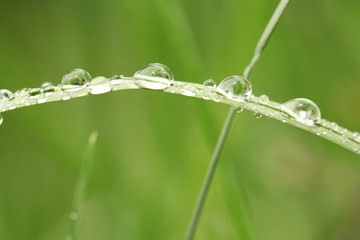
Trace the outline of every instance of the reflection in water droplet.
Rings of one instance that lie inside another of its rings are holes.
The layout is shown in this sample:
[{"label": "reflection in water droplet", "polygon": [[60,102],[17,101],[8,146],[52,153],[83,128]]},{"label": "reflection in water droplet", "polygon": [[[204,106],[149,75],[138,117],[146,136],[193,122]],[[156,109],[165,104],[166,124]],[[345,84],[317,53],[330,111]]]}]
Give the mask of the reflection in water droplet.
[{"label": "reflection in water droplet", "polygon": [[312,125],[320,120],[321,114],[320,110],[316,104],[310,100],[303,98],[297,98],[289,101],[285,103],[281,106],[281,109],[291,116],[295,118],[293,119],[305,125]]},{"label": "reflection in water droplet", "polygon": [[238,101],[243,101],[247,99],[251,96],[252,92],[252,87],[249,81],[244,78],[240,76],[234,75],[236,76],[231,76],[223,80],[218,86],[218,92],[230,99]]},{"label": "reflection in water droplet", "polygon": [[75,69],[63,76],[61,83],[61,87],[63,91],[68,92],[76,92],[81,90],[85,88],[88,83],[91,79],[91,77],[89,73],[82,69]]},{"label": "reflection in water droplet", "polygon": [[209,79],[205,81],[204,81],[203,85],[206,86],[212,87],[216,87],[216,83],[213,79]]},{"label": "reflection in water droplet", "polygon": [[13,97],[13,93],[10,91],[6,89],[1,89],[0,92],[0,101],[7,100]]},{"label": "reflection in water droplet", "polygon": [[260,103],[267,104],[269,103],[269,97],[266,95],[264,94],[259,97]]},{"label": "reflection in water droplet", "polygon": [[162,90],[168,88],[171,84],[174,79],[173,75],[170,69],[166,66],[162,64],[158,63],[152,63],[145,66],[140,69],[134,74],[133,79],[134,79],[136,84],[140,87],[145,88],[156,90]]},{"label": "reflection in water droplet", "polygon": [[111,91],[111,88],[109,84],[109,80],[106,78],[102,76],[98,76],[100,77],[97,77],[92,80],[91,81],[89,85],[90,93],[93,94],[100,94],[105,93]]},{"label": "reflection in water droplet", "polygon": [[49,96],[54,94],[55,90],[55,89],[51,82],[46,82],[42,84],[41,87],[45,95],[45,96]]}]

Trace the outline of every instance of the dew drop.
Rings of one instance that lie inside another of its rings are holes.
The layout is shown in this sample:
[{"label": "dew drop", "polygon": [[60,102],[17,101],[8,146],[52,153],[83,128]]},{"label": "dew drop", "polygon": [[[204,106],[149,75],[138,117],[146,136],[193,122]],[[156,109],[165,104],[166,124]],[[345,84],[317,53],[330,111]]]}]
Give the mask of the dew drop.
[{"label": "dew drop", "polygon": [[285,119],[280,120],[284,123],[286,123],[288,121]]},{"label": "dew drop", "polygon": [[137,85],[142,88],[146,88],[156,90],[162,90],[168,88],[171,84],[174,79],[173,75],[170,69],[166,66],[162,64],[158,63],[151,63],[145,66],[144,66],[135,73],[133,77],[135,81],[136,85]]},{"label": "dew drop", "polygon": [[216,87],[216,83],[213,79],[209,79],[205,81],[204,81],[203,85],[206,86],[212,87]]},{"label": "dew drop", "polygon": [[303,98],[297,98],[289,101],[285,103],[280,108],[291,116],[295,118],[293,119],[305,125],[312,125],[320,120],[321,114],[319,107],[313,102],[310,100]]},{"label": "dew drop", "polygon": [[91,79],[91,77],[89,73],[82,69],[74,69],[67,74],[63,76],[61,83],[61,87],[63,91],[68,92],[76,92],[81,90],[85,88]]},{"label": "dew drop", "polygon": [[34,99],[40,97],[42,93],[41,89],[39,88],[33,88],[28,90],[28,94],[30,99]]},{"label": "dew drop", "polygon": [[1,89],[0,92],[0,101],[7,100],[13,97],[13,93],[10,91],[6,89]]},{"label": "dew drop", "polygon": [[251,96],[252,92],[252,87],[250,82],[244,78],[240,76],[235,75],[224,79],[218,86],[218,92],[227,97],[230,99],[238,101],[243,101],[247,99]]},{"label": "dew drop", "polygon": [[99,94],[106,93],[112,90],[111,89],[109,82],[109,79],[106,78],[102,76],[98,76],[100,77],[97,77],[92,80],[91,81],[89,85],[90,93],[93,94]]},{"label": "dew drop", "polygon": [[255,112],[254,115],[256,119],[260,119],[262,116],[262,114],[257,112]]},{"label": "dew drop", "polygon": [[0,114],[0,124],[1,126],[3,122],[3,118],[1,112]]},{"label": "dew drop", "polygon": [[264,94],[259,97],[260,103],[267,104],[269,103],[269,97],[266,95]]},{"label": "dew drop", "polygon": [[42,84],[41,87],[45,95],[45,96],[49,96],[54,94],[55,90],[55,89],[52,83],[50,82],[46,82]]},{"label": "dew drop", "polygon": [[336,131],[338,131],[338,127],[337,123],[333,122],[331,122],[330,125],[331,130]]},{"label": "dew drop", "polygon": [[110,83],[113,87],[114,86],[118,85],[122,83],[122,79],[124,76],[122,75],[118,76],[120,75],[116,75],[110,78]]},{"label": "dew drop", "polygon": [[238,107],[234,109],[239,113],[243,112],[244,109],[240,107]]}]

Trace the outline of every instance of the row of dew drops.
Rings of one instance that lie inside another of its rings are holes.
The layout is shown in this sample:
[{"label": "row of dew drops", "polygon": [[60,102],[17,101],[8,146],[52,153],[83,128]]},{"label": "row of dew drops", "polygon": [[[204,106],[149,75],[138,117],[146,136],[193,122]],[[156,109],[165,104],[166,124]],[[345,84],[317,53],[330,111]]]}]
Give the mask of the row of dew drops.
[{"label": "row of dew drops", "polygon": [[[50,97],[56,93],[62,95],[61,100],[68,100],[73,96],[87,95],[90,91],[91,94],[101,94],[111,91],[113,86],[121,84],[123,76],[115,76],[109,79],[101,76],[92,79],[90,75],[87,71],[80,69],[75,69],[64,75],[60,85],[56,86],[49,82],[44,83],[40,88],[23,89],[13,93],[6,89],[0,90],[0,107],[6,101],[13,103],[8,105],[8,109],[13,109],[22,105],[32,105],[28,100],[37,101],[34,103],[43,103],[47,101],[47,97]],[[143,67],[136,72],[133,77],[135,83],[138,87],[156,90],[163,90],[168,88],[175,82],[171,70],[165,65],[158,63],[152,63]],[[211,79],[205,81],[203,85],[215,90],[219,94],[229,99],[236,101],[243,102],[249,99],[252,94],[252,87],[250,82],[246,79],[236,75],[225,78],[217,87],[215,81]],[[310,126],[320,122],[321,114],[319,107],[313,101],[303,98],[297,98],[280,105],[280,110],[288,115],[292,119],[302,124]],[[260,103],[265,105],[269,103],[269,99],[265,94],[259,97]],[[360,134],[356,132],[350,137],[360,143]],[[330,130],[339,131],[337,124],[333,123],[328,126]],[[260,119],[261,115],[256,113],[255,116]],[[4,121],[0,114],[0,124]],[[347,133],[346,128],[342,132]],[[239,113],[243,109],[238,109]]]}]

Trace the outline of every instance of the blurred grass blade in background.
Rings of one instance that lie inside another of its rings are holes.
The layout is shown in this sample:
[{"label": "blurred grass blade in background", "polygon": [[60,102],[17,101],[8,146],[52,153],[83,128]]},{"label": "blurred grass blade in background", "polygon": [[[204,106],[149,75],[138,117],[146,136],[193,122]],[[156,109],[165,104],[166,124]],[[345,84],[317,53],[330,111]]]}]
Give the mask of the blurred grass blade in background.
[{"label": "blurred grass blade in background", "polygon": [[89,178],[91,170],[92,163],[93,161],[95,148],[98,135],[98,131],[93,131],[90,136],[88,140],[88,144],[85,151],[84,157],[82,161],[78,178],[74,194],[72,209],[69,217],[71,222],[70,227],[70,235],[66,240],[76,240],[78,231],[80,212],[80,208],[82,203]]},{"label": "blurred grass blade in background", "polygon": [[[202,187],[200,191],[190,223],[187,234],[186,239],[191,240],[194,238],[195,233],[201,213],[202,209],[204,206],[206,198],[208,192],[222,151],[224,147],[230,131],[236,111],[234,107],[231,107],[225,122],[222,129],[213,153]],[[255,49],[254,55],[250,63],[246,68],[244,72],[244,77],[248,79],[253,68],[254,68],[255,64],[260,57],[268,42],[279,20],[287,6],[290,0],[281,0],[278,5],[263,32]],[[242,233],[246,233],[240,239],[250,239],[250,235],[248,235],[246,231],[242,231]],[[245,193],[245,189],[243,192]]]}]

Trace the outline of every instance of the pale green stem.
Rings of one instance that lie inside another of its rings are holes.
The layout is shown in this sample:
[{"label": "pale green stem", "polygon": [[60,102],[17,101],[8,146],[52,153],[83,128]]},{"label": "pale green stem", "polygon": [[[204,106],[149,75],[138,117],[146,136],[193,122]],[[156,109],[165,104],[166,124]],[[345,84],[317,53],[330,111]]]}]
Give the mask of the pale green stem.
[{"label": "pale green stem", "polygon": [[[186,237],[186,240],[192,240],[194,237],[196,229],[206,198],[210,186],[219,160],[220,155],[225,145],[229,131],[230,131],[235,114],[235,108],[231,107],[228,114],[227,118],[223,126],[222,130],[211,158],[210,164],[203,182],[191,220]],[[262,53],[269,39],[285,9],[289,2],[289,0],[281,0],[262,34],[256,47],[255,52],[252,59],[250,63],[246,68],[244,72],[244,77],[248,79],[252,70]]]},{"label": "pale green stem", "polygon": [[83,201],[84,195],[87,185],[88,180],[90,175],[91,167],[93,160],[95,147],[98,135],[97,131],[93,131],[89,138],[87,147],[81,165],[77,183],[76,186],[73,201],[72,210],[70,214],[70,219],[71,223],[70,228],[70,236],[66,239],[72,240],[76,240],[78,231],[80,211],[80,208]]}]

